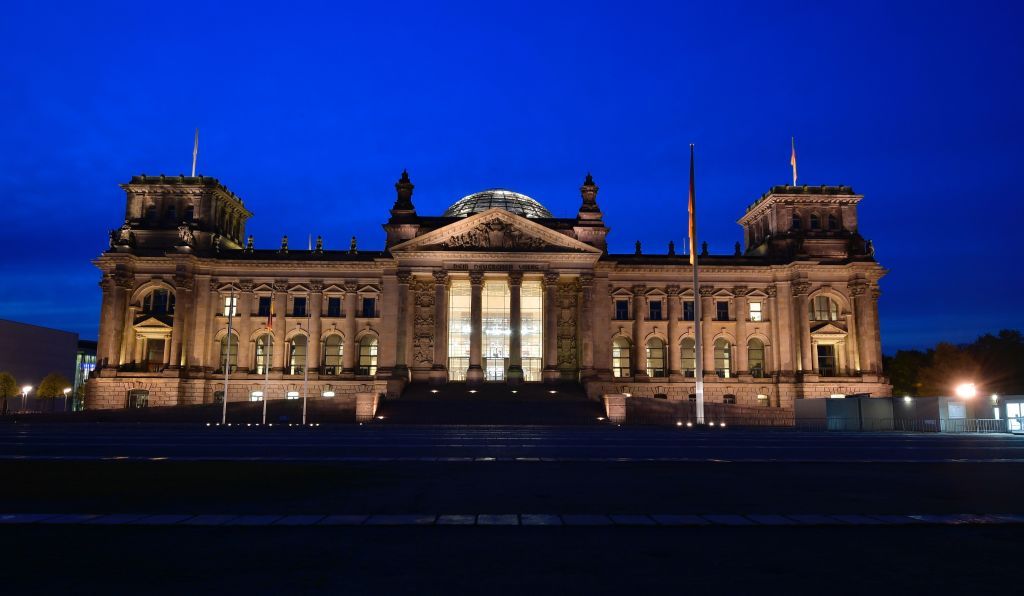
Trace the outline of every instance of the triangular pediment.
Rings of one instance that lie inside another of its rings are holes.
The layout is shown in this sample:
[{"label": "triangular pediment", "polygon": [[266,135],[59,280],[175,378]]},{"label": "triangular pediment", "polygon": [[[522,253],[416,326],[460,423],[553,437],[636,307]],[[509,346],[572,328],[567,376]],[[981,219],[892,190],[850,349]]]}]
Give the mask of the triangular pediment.
[{"label": "triangular pediment", "polygon": [[831,323],[825,323],[811,332],[812,335],[845,335],[847,331]]},{"label": "triangular pediment", "polygon": [[427,233],[397,245],[391,249],[391,253],[402,253],[428,251],[479,251],[502,252],[567,252],[589,254],[601,254],[600,250],[525,218],[499,208],[492,208]]},{"label": "triangular pediment", "polygon": [[156,329],[170,329],[174,320],[165,315],[144,314],[135,318],[133,324],[136,328],[153,330]]}]

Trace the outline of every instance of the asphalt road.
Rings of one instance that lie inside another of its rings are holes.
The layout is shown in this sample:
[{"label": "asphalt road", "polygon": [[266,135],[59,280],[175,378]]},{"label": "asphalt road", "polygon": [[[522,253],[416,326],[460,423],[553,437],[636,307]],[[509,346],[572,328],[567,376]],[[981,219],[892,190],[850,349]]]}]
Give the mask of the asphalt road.
[{"label": "asphalt road", "polygon": [[683,428],[591,427],[414,427],[341,425],[306,428],[277,426],[270,428],[185,425],[44,424],[0,424],[0,459],[143,459],[249,461],[427,461],[481,459],[538,459],[556,461],[723,461],[742,462],[1024,462],[1024,437],[1001,434],[979,435],[952,435],[928,433],[816,433],[787,430],[745,430],[723,429],[700,431]]}]

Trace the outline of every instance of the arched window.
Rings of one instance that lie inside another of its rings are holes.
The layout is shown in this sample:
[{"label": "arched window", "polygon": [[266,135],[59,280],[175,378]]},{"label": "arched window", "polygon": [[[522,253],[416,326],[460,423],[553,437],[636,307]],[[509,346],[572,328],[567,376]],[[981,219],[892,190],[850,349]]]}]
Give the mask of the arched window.
[{"label": "arched window", "polygon": [[376,337],[371,335],[367,335],[362,338],[359,343],[359,356],[358,375],[371,376],[375,375],[377,370],[378,350],[378,341]]},{"label": "arched window", "polygon": [[827,220],[828,231],[835,231],[839,229],[838,218],[833,214],[829,214]]},{"label": "arched window", "polygon": [[811,302],[809,306],[809,319],[812,321],[837,321],[839,318],[839,313],[838,304],[828,296],[821,295],[815,297]]},{"label": "arched window", "polygon": [[651,338],[647,343],[646,347],[647,363],[647,373],[649,377],[666,377],[665,362],[665,344],[660,338]]},{"label": "arched window", "polygon": [[273,349],[273,342],[270,334],[264,334],[257,338],[255,344],[255,351],[254,355],[255,359],[254,365],[254,369],[257,374],[265,374],[270,366]]},{"label": "arched window", "polygon": [[684,338],[681,343],[681,364],[684,377],[694,378],[696,375],[696,361],[695,338]]},{"label": "arched window", "polygon": [[628,339],[622,337],[618,337],[613,340],[612,349],[612,371],[614,377],[626,377],[631,376],[631,345]]},{"label": "arched window", "polygon": [[328,375],[337,375],[342,373],[344,343],[342,337],[336,334],[331,334],[324,340],[323,359],[323,374]]},{"label": "arched window", "polygon": [[165,289],[155,289],[144,297],[142,303],[142,312],[146,314],[162,315],[163,314],[173,314],[174,310],[175,302],[174,294]]},{"label": "arched window", "polygon": [[714,344],[714,363],[717,376],[721,378],[732,378],[731,363],[731,344],[724,338],[718,338]]},{"label": "arched window", "polygon": [[238,337],[233,333],[229,335],[227,333],[221,340],[219,364],[223,372],[226,361],[232,373],[237,369],[238,341]]},{"label": "arched window", "polygon": [[802,221],[798,213],[794,212],[792,216],[791,225],[791,230],[798,231],[802,229]]},{"label": "arched window", "polygon": [[765,376],[765,351],[763,342],[755,337],[749,340],[747,347],[748,353],[748,363],[749,371],[753,377],[760,378]]},{"label": "arched window", "polygon": [[144,408],[148,407],[148,403],[149,391],[144,389],[136,389],[128,391],[125,408],[130,409]]},{"label": "arched window", "polygon": [[812,213],[809,219],[810,229],[816,231],[821,229],[820,216],[816,213]]},{"label": "arched window", "polygon": [[297,335],[289,341],[288,362],[288,374],[295,375],[303,374],[306,366],[307,342],[307,338],[303,335]]}]

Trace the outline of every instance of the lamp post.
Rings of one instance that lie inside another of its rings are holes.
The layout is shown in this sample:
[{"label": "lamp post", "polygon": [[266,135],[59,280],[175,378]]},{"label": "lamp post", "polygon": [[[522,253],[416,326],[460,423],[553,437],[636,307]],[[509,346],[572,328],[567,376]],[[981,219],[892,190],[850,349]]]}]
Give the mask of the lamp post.
[{"label": "lamp post", "polygon": [[64,399],[62,409],[63,413],[67,411],[67,400],[69,393],[73,390],[70,386],[63,389],[63,397]]},{"label": "lamp post", "polygon": [[22,387],[22,394],[23,402],[21,410],[24,411],[27,409],[27,394],[34,388],[30,385],[26,385]]}]

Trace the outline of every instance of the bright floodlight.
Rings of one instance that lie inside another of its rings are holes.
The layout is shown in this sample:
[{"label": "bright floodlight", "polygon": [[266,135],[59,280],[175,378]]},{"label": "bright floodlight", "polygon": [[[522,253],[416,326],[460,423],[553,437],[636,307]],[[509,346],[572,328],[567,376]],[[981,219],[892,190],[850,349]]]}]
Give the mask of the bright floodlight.
[{"label": "bright floodlight", "polygon": [[33,389],[33,387],[29,385],[26,385],[22,387],[22,391],[25,395]]},{"label": "bright floodlight", "polygon": [[72,389],[70,387],[62,389],[65,396],[69,393],[70,393]]},{"label": "bright floodlight", "polygon": [[977,394],[977,390],[974,383],[962,383],[955,388],[955,392],[956,396],[965,399],[974,398]]}]

